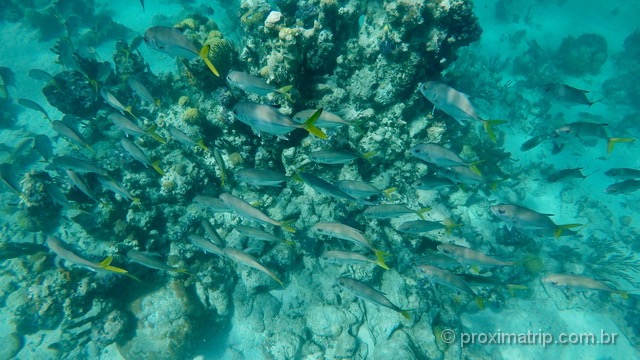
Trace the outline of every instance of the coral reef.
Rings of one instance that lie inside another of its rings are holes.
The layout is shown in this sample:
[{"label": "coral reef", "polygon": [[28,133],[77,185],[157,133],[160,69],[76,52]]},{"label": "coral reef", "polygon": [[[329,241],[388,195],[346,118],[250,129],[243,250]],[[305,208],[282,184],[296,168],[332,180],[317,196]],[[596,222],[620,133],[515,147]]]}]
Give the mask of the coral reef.
[{"label": "coral reef", "polygon": [[597,74],[602,66],[608,58],[607,45],[606,39],[602,35],[596,34],[583,34],[576,38],[569,36],[563,40],[556,53],[556,59],[557,67],[568,74],[574,75]]}]

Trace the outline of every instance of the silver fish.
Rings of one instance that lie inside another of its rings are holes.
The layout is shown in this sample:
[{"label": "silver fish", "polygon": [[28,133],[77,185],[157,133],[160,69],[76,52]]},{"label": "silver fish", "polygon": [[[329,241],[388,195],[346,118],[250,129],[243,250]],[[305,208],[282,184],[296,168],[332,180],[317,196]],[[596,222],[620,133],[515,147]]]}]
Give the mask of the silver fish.
[{"label": "silver fish", "polygon": [[609,170],[608,170],[603,174],[606,176],[621,179],[640,179],[640,170],[636,169],[628,168],[613,168]]},{"label": "silver fish", "polygon": [[226,257],[239,263],[247,266],[262,272],[268,275],[277,282],[284,288],[284,283],[269,269],[260,263],[257,259],[250,255],[237,249],[227,247],[223,249],[223,251]]},{"label": "silver fish", "polygon": [[44,117],[46,119],[50,121],[51,121],[51,119],[45,109],[40,105],[33,101],[28,99],[21,98],[17,100],[18,104],[41,113]]},{"label": "silver fish", "polygon": [[464,162],[459,156],[449,149],[437,144],[431,143],[423,143],[415,146],[410,149],[410,153],[421,160],[441,167],[458,166],[470,166],[473,164]]},{"label": "silver fish", "polygon": [[368,152],[362,155],[346,151],[332,150],[318,150],[320,151],[315,151],[309,154],[308,157],[311,161],[318,163],[325,164],[345,164],[357,159],[362,158],[369,160],[373,156],[377,153],[374,151]]},{"label": "silver fish", "polygon": [[98,166],[83,160],[76,158],[68,156],[59,156],[52,159],[51,164],[62,169],[71,170],[77,173],[94,173],[105,177],[109,177],[108,172]]},{"label": "silver fish", "polygon": [[422,220],[416,220],[407,222],[406,222],[398,226],[397,230],[404,233],[414,234],[418,234],[438,230],[448,229],[448,227],[440,222],[436,221]]},{"label": "silver fish", "polygon": [[568,169],[564,169],[556,172],[550,175],[546,178],[547,182],[553,183],[566,180],[578,178],[580,179],[584,179],[588,177],[588,175],[585,176],[582,172],[582,168],[572,168]]},{"label": "silver fish", "polygon": [[125,106],[110,92],[104,87],[100,89],[100,94],[103,99],[108,105],[121,112],[122,114],[127,113],[131,115],[134,119],[135,117],[131,111],[131,106]]},{"label": "silver fish", "polygon": [[46,244],[52,252],[56,254],[60,258],[68,262],[88,269],[95,272],[104,272],[122,274],[127,274],[126,270],[119,268],[110,265],[112,257],[108,257],[100,263],[95,263],[81,257],[74,253],[70,248],[69,244],[55,237],[47,237]]},{"label": "silver fish", "polygon": [[247,102],[240,102],[234,106],[232,111],[235,117],[240,121],[258,131],[267,133],[282,137],[295,129],[301,128],[318,137],[327,140],[327,136],[318,128],[314,124],[321,113],[321,109],[305,122],[301,124],[294,122],[287,116],[282,114],[272,107],[267,105]]},{"label": "silver fish", "polygon": [[442,244],[437,246],[439,251],[446,255],[454,258],[464,264],[474,266],[474,265],[489,266],[513,266],[514,262],[505,262],[495,259],[477,251],[464,247],[451,244]]},{"label": "silver fish", "polygon": [[149,268],[159,270],[182,273],[187,273],[186,269],[172,267],[162,262],[151,256],[139,251],[131,249],[127,253],[127,258],[134,262]]},{"label": "silver fish", "polygon": [[257,187],[264,186],[277,187],[290,178],[285,175],[269,170],[263,169],[255,169],[245,168],[247,169],[242,169],[235,172],[235,176],[238,181],[245,182]]},{"label": "silver fish", "polygon": [[215,230],[207,220],[201,220],[201,225],[205,231],[206,234],[210,237],[212,242],[221,247],[224,247],[224,243],[223,243],[221,238],[217,231]]},{"label": "silver fish", "polygon": [[387,219],[394,218],[409,214],[415,214],[422,219],[424,219],[424,213],[430,211],[430,208],[425,208],[418,210],[412,210],[403,205],[395,204],[382,204],[369,207],[364,210],[363,214],[366,218],[379,219]]},{"label": "silver fish", "polygon": [[452,289],[469,295],[475,298],[479,297],[475,293],[469,286],[464,279],[446,270],[429,265],[417,265],[417,269],[421,275],[431,281],[448,287]]},{"label": "silver fish", "polygon": [[34,137],[34,149],[43,157],[45,161],[49,161],[53,156],[53,149],[50,138],[47,135],[39,134]]},{"label": "silver fish", "polygon": [[226,203],[219,199],[213,197],[201,195],[194,196],[193,202],[208,208],[216,212],[231,212],[231,210]]},{"label": "silver fish", "polygon": [[380,266],[384,268],[381,263],[374,259],[369,258],[364,255],[355,252],[345,251],[330,250],[322,253],[319,259],[329,262],[338,264],[347,263],[366,263],[375,264]]},{"label": "silver fish", "polygon": [[581,138],[579,139],[592,138],[603,139],[607,140],[607,152],[611,153],[616,143],[634,142],[635,139],[626,137],[622,138],[616,137],[610,138],[605,128],[608,124],[585,122],[575,122],[563,126],[555,130],[552,135],[554,137],[554,141],[562,141],[572,137]]},{"label": "silver fish", "polygon": [[282,239],[275,236],[261,229],[242,225],[236,225],[235,228],[239,233],[248,238],[263,241],[280,243],[279,242],[285,243],[293,246],[294,242],[287,240]]},{"label": "silver fish", "polygon": [[436,175],[444,177],[457,184],[462,183],[462,184],[471,185],[488,184],[488,182],[484,176],[471,168],[467,166],[451,166],[447,168],[438,168],[436,171]]},{"label": "silver fish", "polygon": [[640,180],[636,179],[629,179],[612,184],[603,191],[608,194],[629,194],[640,190]]},{"label": "silver fish", "polygon": [[195,234],[188,235],[188,240],[194,245],[204,251],[223,257],[225,256],[224,250],[220,247],[212,242],[207,240],[203,237]]},{"label": "silver fish", "polygon": [[94,193],[89,187],[76,173],[71,170],[66,169],[66,172],[73,185],[75,186],[83,193],[88,197],[96,202],[100,203],[101,202]]},{"label": "silver fish", "polygon": [[545,95],[556,100],[567,103],[572,104],[581,104],[591,106],[598,101],[590,101],[586,95],[589,91],[578,89],[564,84],[554,83],[549,83],[541,87]]},{"label": "silver fish", "polygon": [[608,292],[617,294],[624,298],[628,298],[628,294],[624,291],[614,289],[602,282],[597,280],[582,276],[563,274],[550,274],[542,279],[543,283],[552,285],[557,287],[572,288],[581,291],[585,291],[594,290]]},{"label": "silver fish", "polygon": [[20,195],[22,194],[19,183],[15,179],[14,172],[11,163],[2,163],[0,166],[0,181],[6,185],[10,189],[17,194]]},{"label": "silver fish", "polygon": [[63,208],[69,208],[70,206],[69,201],[64,193],[60,188],[60,187],[55,184],[45,182],[43,184],[45,192],[49,195],[53,203],[57,204]]},{"label": "silver fish", "polygon": [[147,157],[141,149],[137,147],[134,143],[124,137],[121,141],[121,144],[126,152],[128,153],[135,159],[142,163],[145,167],[150,166],[162,176],[166,173],[159,167],[160,160],[153,162]]},{"label": "silver fish", "polygon": [[331,184],[325,180],[314,175],[309,173],[303,172],[299,172],[298,174],[305,184],[309,186],[319,193],[332,197],[339,199],[344,199],[357,202],[358,200],[339,189],[338,187]]},{"label": "silver fish", "polygon": [[140,204],[140,199],[132,196],[130,192],[120,184],[114,180],[108,177],[102,176],[98,176],[98,179],[103,186],[107,189],[131,201],[135,204]]},{"label": "silver fish", "polygon": [[60,135],[67,140],[71,142],[79,145],[84,147],[88,149],[92,152],[95,153],[95,152],[91,147],[76,131],[69,127],[61,121],[56,120],[52,122],[53,129]]},{"label": "silver fish", "polygon": [[235,71],[230,71],[226,77],[227,81],[231,86],[236,87],[250,93],[256,94],[261,96],[265,96],[271,93],[279,93],[283,95],[291,101],[293,101],[289,93],[293,86],[286,86],[281,88],[277,88],[260,78],[243,72]]},{"label": "silver fish", "polygon": [[387,299],[383,293],[373,288],[366,284],[354,279],[342,277],[336,280],[338,285],[352,293],[357,297],[363,300],[368,301],[381,306],[386,307],[399,313],[406,319],[410,319],[409,312],[400,308]]},{"label": "silver fish", "polygon": [[415,189],[422,190],[435,190],[440,188],[447,187],[456,186],[455,182],[445,177],[432,174],[428,174],[411,183]]},{"label": "silver fish", "polygon": [[204,140],[202,139],[196,142],[183,132],[177,129],[177,128],[172,127],[168,129],[170,133],[174,139],[183,144],[191,146],[197,146],[206,151],[210,151],[208,147],[204,145]]},{"label": "silver fish", "polygon": [[365,182],[354,180],[339,180],[335,185],[341,190],[351,196],[355,198],[361,199],[365,199],[382,194],[384,194],[390,200],[390,194],[398,189],[394,187],[384,190],[380,190],[372,185]]},{"label": "silver fish", "polygon": [[[346,125],[349,126],[353,126],[355,125],[346,121],[341,117],[335,114],[325,110],[324,109],[322,113],[315,123],[316,126],[329,129],[335,128]],[[313,115],[318,109],[306,109],[298,112],[294,114],[292,118],[295,122],[299,123],[303,123]]]},{"label": "silver fish", "polygon": [[271,218],[258,209],[252,206],[245,201],[229,193],[222,193],[219,197],[228,207],[241,217],[251,219],[281,227],[286,231],[294,233],[295,229],[289,225],[289,222],[285,221],[278,221]]},{"label": "silver fish", "polygon": [[160,100],[155,98],[139,79],[133,76],[132,76],[127,79],[127,85],[131,88],[133,92],[141,98],[150,102],[156,106],[160,106]]},{"label": "silver fish", "polygon": [[564,229],[567,229],[581,226],[583,224],[573,224],[557,225],[549,218],[553,214],[543,214],[521,206],[506,204],[491,206],[491,211],[506,224],[508,229],[515,228],[526,231],[531,230],[553,230],[555,234],[555,237],[559,237]]}]

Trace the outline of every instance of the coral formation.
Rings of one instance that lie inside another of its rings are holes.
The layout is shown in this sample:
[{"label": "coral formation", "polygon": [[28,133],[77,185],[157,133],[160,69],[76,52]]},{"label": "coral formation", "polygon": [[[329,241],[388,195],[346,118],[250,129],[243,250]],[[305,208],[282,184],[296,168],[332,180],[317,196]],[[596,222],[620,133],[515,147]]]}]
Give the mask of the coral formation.
[{"label": "coral formation", "polygon": [[568,74],[575,75],[596,74],[608,58],[607,45],[606,39],[602,35],[596,34],[583,34],[576,38],[569,36],[563,40],[556,53],[556,57],[557,67]]}]

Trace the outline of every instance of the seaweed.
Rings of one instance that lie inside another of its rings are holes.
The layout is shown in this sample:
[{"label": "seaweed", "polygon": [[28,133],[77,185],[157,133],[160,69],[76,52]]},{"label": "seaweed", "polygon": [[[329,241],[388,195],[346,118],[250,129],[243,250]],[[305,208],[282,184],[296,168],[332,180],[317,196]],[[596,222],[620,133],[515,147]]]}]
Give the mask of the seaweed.
[{"label": "seaweed", "polygon": [[589,248],[593,251],[586,257],[585,265],[591,272],[599,277],[606,279],[620,278],[639,288],[640,286],[640,261],[632,251],[618,246],[616,240],[610,238],[602,239],[596,237],[592,237],[587,240]]}]

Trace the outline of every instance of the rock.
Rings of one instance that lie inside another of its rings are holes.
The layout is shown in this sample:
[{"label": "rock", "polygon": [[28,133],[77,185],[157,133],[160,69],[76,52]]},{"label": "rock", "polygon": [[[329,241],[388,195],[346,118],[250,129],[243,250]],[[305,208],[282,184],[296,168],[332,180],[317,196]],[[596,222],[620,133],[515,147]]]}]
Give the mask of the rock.
[{"label": "rock", "polygon": [[17,355],[24,345],[24,341],[23,337],[19,334],[15,333],[10,334],[5,336],[0,337],[0,359],[11,359]]}]

